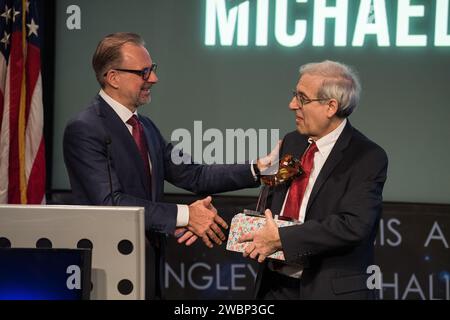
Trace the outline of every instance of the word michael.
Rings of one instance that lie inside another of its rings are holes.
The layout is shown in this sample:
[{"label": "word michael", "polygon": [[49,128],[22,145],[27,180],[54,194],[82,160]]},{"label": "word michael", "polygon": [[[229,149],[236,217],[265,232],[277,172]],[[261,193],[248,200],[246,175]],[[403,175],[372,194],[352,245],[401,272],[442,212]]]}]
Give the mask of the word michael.
[{"label": "word michael", "polygon": [[[255,21],[254,29],[256,34],[255,41],[255,46],[268,46],[268,36],[269,30],[274,30],[274,36],[278,44],[285,47],[295,47],[303,44],[308,34],[312,32],[312,45],[316,47],[325,46],[326,22],[330,21],[334,22],[334,47],[346,47],[349,32],[348,25],[354,26],[351,47],[362,47],[366,38],[370,36],[375,37],[379,47],[387,47],[392,46],[389,31],[395,35],[394,46],[399,47],[426,47],[430,42],[427,34],[415,34],[411,29],[422,22],[426,12],[434,18],[434,30],[429,30],[430,36],[434,35],[434,47],[450,47],[450,35],[448,34],[449,0],[423,1],[427,4],[418,4],[409,0],[397,0],[397,9],[395,17],[390,17],[386,9],[386,0],[360,0],[356,21],[349,21],[349,0],[336,0],[334,5],[327,5],[327,0],[317,0],[313,1],[301,0],[280,0],[256,0],[256,5],[250,6],[250,1],[244,1],[237,5],[236,1],[218,0],[206,0],[205,46],[232,46],[235,38],[237,46],[249,46],[249,39],[250,21]],[[310,11],[308,6],[313,6],[313,14],[312,21],[298,18],[298,13]],[[269,17],[269,9],[275,9],[273,22]],[[435,2],[435,11],[430,10],[433,2]],[[394,21],[393,25],[388,25],[388,20]],[[395,27],[395,32],[389,29]]]}]

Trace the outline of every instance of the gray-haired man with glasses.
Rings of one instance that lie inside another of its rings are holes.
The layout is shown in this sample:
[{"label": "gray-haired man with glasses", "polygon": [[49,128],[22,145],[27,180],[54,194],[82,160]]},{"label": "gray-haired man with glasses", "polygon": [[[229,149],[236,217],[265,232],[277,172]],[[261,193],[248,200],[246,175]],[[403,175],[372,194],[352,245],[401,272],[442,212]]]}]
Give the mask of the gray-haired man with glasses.
[{"label": "gray-haired man with glasses", "polygon": [[[290,154],[301,159],[305,173],[290,184],[276,189],[273,193],[266,211],[267,223],[262,230],[244,235],[240,241],[249,243],[244,254],[262,263],[256,284],[256,296],[261,299],[372,299],[376,297],[373,288],[367,285],[367,268],[374,263],[374,242],[382,210],[382,191],[386,180],[388,160],[384,150],[350,125],[348,118],[358,104],[361,88],[358,78],[351,68],[338,62],[325,61],[303,65],[300,69],[299,79],[288,107],[295,117],[296,130],[284,136],[279,155]],[[271,215],[275,214],[296,219],[300,223],[291,227],[278,228]],[[284,251],[285,261],[267,261],[266,257],[279,250]]]}]

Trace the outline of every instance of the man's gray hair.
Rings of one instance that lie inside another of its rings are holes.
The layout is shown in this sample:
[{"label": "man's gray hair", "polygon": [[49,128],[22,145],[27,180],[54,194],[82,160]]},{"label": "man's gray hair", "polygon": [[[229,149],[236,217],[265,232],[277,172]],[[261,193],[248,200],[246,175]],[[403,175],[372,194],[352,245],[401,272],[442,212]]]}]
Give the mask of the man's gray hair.
[{"label": "man's gray hair", "polygon": [[306,64],[300,67],[300,78],[305,74],[321,76],[325,78],[320,88],[319,89],[317,98],[324,99],[336,99],[338,102],[338,110],[336,115],[341,118],[346,118],[352,113],[359,103],[361,89],[361,85],[357,73],[350,67],[344,64],[337,62],[327,60],[322,62]]}]

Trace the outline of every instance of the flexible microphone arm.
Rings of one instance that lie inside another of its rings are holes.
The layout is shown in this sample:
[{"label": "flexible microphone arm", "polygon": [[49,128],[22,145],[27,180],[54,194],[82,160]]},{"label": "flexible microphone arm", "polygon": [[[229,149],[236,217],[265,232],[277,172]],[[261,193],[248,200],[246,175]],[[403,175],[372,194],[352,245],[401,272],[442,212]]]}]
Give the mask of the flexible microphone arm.
[{"label": "flexible microphone arm", "polygon": [[107,158],[107,164],[109,183],[110,191],[110,195],[113,207],[114,206],[116,206],[116,203],[114,197],[112,181],[111,168],[111,162],[110,149],[111,139],[108,135],[105,139],[106,148]]}]

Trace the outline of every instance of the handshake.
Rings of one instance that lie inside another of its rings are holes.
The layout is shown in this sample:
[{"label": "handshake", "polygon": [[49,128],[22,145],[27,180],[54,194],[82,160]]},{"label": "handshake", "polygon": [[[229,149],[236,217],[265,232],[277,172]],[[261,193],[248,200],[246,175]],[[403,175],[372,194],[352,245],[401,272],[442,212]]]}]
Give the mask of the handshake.
[{"label": "handshake", "polygon": [[225,236],[221,228],[225,229],[229,228],[227,224],[218,214],[217,210],[212,204],[212,200],[211,195],[203,199],[198,200],[189,205],[189,221],[186,227],[177,228],[174,234],[178,239],[178,243],[185,243],[186,246],[190,246],[193,243],[200,237],[208,248],[213,248],[213,242],[220,246],[225,239]]}]

